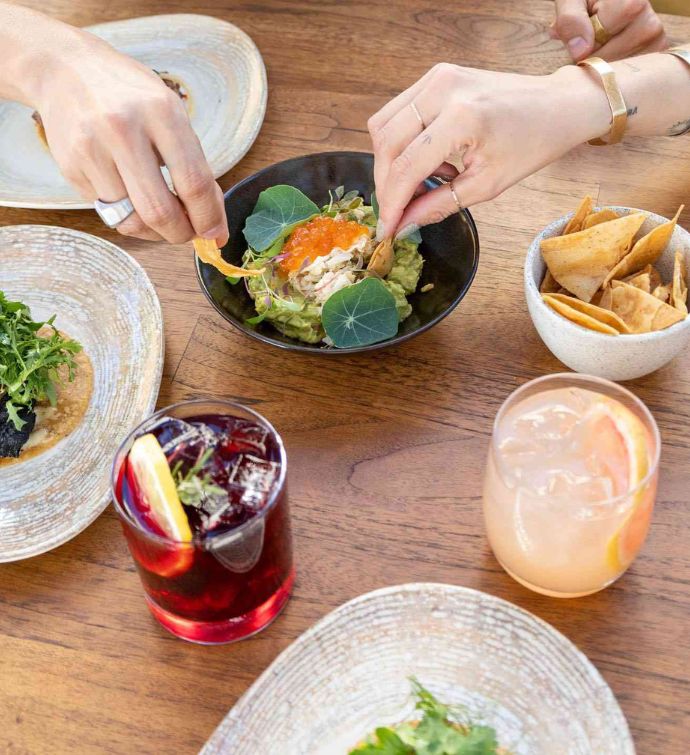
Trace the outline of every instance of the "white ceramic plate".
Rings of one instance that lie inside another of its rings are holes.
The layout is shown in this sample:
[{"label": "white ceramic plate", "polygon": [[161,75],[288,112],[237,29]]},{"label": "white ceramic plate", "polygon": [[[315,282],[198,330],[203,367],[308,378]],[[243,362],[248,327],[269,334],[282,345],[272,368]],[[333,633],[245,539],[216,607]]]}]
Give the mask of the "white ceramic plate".
[{"label": "white ceramic plate", "polygon": [[634,749],[625,719],[608,685],[587,658],[566,638],[544,622],[510,603],[478,591],[444,584],[409,584],[370,592],[338,608],[305,633],[275,660],[228,714],[202,750],[202,755],[343,755],[377,726],[414,719],[408,676],[414,675],[444,702],[466,705],[473,717],[495,727],[502,744],[518,755],[633,755]]},{"label": "white ceramic plate", "polygon": [[96,237],[68,229],[46,226],[11,226],[0,228],[0,288],[10,300],[19,300],[29,305],[36,320],[57,314],[56,326],[81,343],[94,368],[94,389],[85,418],[73,432],[45,452],[22,463],[0,467],[0,562],[18,560],[45,552],[76,536],[106,508],[110,499],[110,470],[117,448],[129,431],[155,408],[163,364],[163,327],[160,305],[153,286],[139,264],[117,246]]},{"label": "white ceramic plate", "polygon": [[[188,14],[170,14],[131,19],[92,26],[87,29],[101,37],[118,49],[160,72],[166,71],[183,84],[189,94],[188,107],[192,123],[215,176],[219,177],[232,168],[249,150],[260,130],[266,109],[267,85],[264,64],[256,45],[245,33],[232,24],[207,16]],[[0,206],[52,209],[91,208],[64,179],[46,147],[39,137],[31,116],[32,110],[17,103],[0,100]]]}]

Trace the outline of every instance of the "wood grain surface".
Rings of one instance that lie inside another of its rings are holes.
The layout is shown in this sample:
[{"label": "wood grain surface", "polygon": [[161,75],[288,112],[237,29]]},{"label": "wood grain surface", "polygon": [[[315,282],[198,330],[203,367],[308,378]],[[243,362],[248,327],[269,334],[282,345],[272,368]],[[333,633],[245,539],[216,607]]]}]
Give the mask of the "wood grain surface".
[{"label": "wood grain surface", "polygon": [[[272,420],[286,439],[298,573],[295,594],[284,613],[267,631],[241,644],[212,648],[189,645],[162,631],[146,611],[140,585],[113,511],[109,510],[75,540],[44,556],[0,568],[0,753],[194,753],[232,705],[281,650],[329,610],[364,591],[391,584],[429,580],[475,587],[509,600],[547,620],[579,646],[603,673],[622,705],[641,754],[685,755],[690,747],[690,560],[688,542],[690,471],[690,354],[657,373],[629,384],[657,416],[664,442],[658,502],[651,533],[640,557],[618,583],[596,596],[564,602],[530,593],[511,580],[493,558],[484,535],[481,513],[481,479],[492,420],[504,397],[526,380],[562,369],[532,328],[522,290],[522,263],[530,240],[547,222],[572,208],[586,191],[603,203],[638,206],[669,216],[683,200],[689,205],[680,223],[690,228],[690,138],[634,140],[610,149],[580,148],[488,204],[474,208],[481,242],[480,270],[471,291],[456,312],[432,331],[397,349],[333,361],[278,352],[241,336],[214,313],[197,287],[190,248],[131,241],[105,229],[91,211],[51,212],[0,209],[0,224],[37,223],[65,225],[109,238],[134,255],[148,271],[162,300],[166,330],[166,364],[159,405],[193,396],[229,396],[253,406]],[[328,0],[178,1],[32,0],[31,5],[78,25],[156,13],[197,11],[233,21],[254,37],[266,61],[270,89],[267,119],[253,150],[222,182],[224,189],[267,164],[299,154],[336,149],[369,150],[366,117],[438,61],[540,74],[567,62],[562,47],[547,36],[554,6],[545,0]],[[677,40],[690,39],[690,19],[666,17],[668,31]]]}]

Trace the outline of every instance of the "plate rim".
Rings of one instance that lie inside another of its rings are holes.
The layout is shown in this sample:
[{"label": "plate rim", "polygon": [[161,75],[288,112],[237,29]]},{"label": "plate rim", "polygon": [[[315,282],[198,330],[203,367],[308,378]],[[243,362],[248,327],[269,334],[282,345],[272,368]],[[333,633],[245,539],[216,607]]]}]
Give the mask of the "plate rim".
[{"label": "plate rim", "polygon": [[635,745],[625,713],[611,687],[596,666],[580,648],[564,634],[540,617],[512,602],[487,592],[462,585],[441,582],[426,581],[404,583],[382,587],[359,595],[337,606],[305,630],[277,655],[228,711],[203,745],[198,755],[218,755],[226,744],[222,729],[234,718],[239,721],[244,709],[250,706],[268,680],[276,676],[276,668],[281,668],[292,661],[299,652],[313,637],[338,620],[342,614],[367,601],[396,594],[435,593],[441,596],[450,593],[480,597],[502,607],[508,607],[526,619],[536,623],[540,630],[549,634],[555,642],[570,651],[574,651],[574,655],[592,677],[597,680],[610,695],[612,704],[619,715],[623,731],[628,738],[620,743],[628,747],[631,755],[635,753]]},{"label": "plate rim", "polygon": [[[266,65],[260,50],[253,38],[240,27],[229,21],[210,15],[198,13],[168,13],[166,14],[154,14],[118,19],[80,27],[89,32],[103,28],[111,28],[116,25],[124,26],[133,22],[146,21],[153,19],[182,18],[192,19],[232,28],[238,36],[243,37],[251,48],[256,59],[257,71],[261,80],[261,98],[256,111],[257,116],[244,147],[234,158],[227,159],[211,167],[215,180],[226,174],[242,160],[253,146],[263,126],[266,114],[268,99],[268,83]],[[81,199],[65,200],[24,201],[0,198],[0,207],[27,209],[54,210],[76,210],[93,209],[93,203]],[[0,99],[0,104],[14,101]]]},{"label": "plate rim", "polygon": [[[165,338],[162,306],[154,285],[144,267],[133,256],[113,242],[96,235],[70,228],[52,225],[30,224],[0,226],[0,242],[5,231],[32,232],[39,229],[42,233],[58,231],[78,239],[84,236],[97,239],[100,243],[109,247],[131,264],[138,274],[143,275],[143,284],[151,296],[157,323],[158,347],[155,376],[153,382],[154,387],[146,405],[146,414],[152,413],[157,403],[163,374],[165,355]],[[42,555],[63,545],[84,532],[109,506],[111,499],[110,481],[109,477],[103,494],[95,506],[91,515],[85,519],[73,530],[68,530],[57,537],[43,543],[39,546],[16,551],[9,558],[0,551],[0,563],[12,563]]]}]

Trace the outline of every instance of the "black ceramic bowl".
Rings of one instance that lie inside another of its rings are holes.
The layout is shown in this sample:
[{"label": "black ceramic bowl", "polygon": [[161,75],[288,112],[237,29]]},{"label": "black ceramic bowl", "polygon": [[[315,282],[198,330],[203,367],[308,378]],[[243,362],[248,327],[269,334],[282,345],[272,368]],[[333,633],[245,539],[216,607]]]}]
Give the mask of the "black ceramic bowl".
[{"label": "black ceramic bowl", "polygon": [[[203,291],[220,314],[233,325],[249,336],[265,343],[289,350],[328,355],[348,354],[378,349],[403,342],[433,327],[454,309],[466,294],[473,280],[478,265],[479,247],[476,227],[469,212],[465,210],[439,224],[423,228],[420,250],[425,260],[419,288],[429,283],[435,284],[429,292],[410,295],[412,313],[400,326],[396,337],[367,346],[344,349],[329,348],[318,344],[307,344],[283,335],[265,321],[255,326],[245,324],[245,320],[256,315],[253,303],[242,282],[231,286],[214,267],[196,260],[198,277]],[[320,206],[328,202],[328,191],[343,185],[347,191],[357,189],[369,204],[373,188],[373,156],[367,153],[351,152],[326,152],[291,159],[272,165],[238,183],[225,194],[225,205],[230,228],[230,239],[222,251],[223,258],[232,264],[239,265],[247,245],[242,232],[246,219],[252,212],[261,191],[278,184],[287,184],[297,187]]]}]

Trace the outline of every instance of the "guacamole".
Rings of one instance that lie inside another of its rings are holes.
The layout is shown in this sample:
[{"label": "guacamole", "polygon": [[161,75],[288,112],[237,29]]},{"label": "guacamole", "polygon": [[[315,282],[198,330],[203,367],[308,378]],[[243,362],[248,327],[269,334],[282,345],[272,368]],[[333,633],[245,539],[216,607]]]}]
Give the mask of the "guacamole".
[{"label": "guacamole", "polygon": [[[251,325],[265,320],[286,336],[311,344],[329,342],[322,323],[322,307],[333,293],[362,281],[368,276],[367,266],[376,245],[375,236],[376,217],[372,207],[364,205],[360,196],[350,192],[323,208],[321,213],[293,226],[280,242],[261,253],[250,246],[243,257],[243,268],[263,271],[261,275],[245,278],[245,285],[254,302],[257,315],[248,321]],[[416,291],[423,267],[423,259],[414,240],[406,239],[393,242],[394,259],[390,272],[381,280],[394,299],[399,322],[407,318],[413,310],[406,297]]]}]

